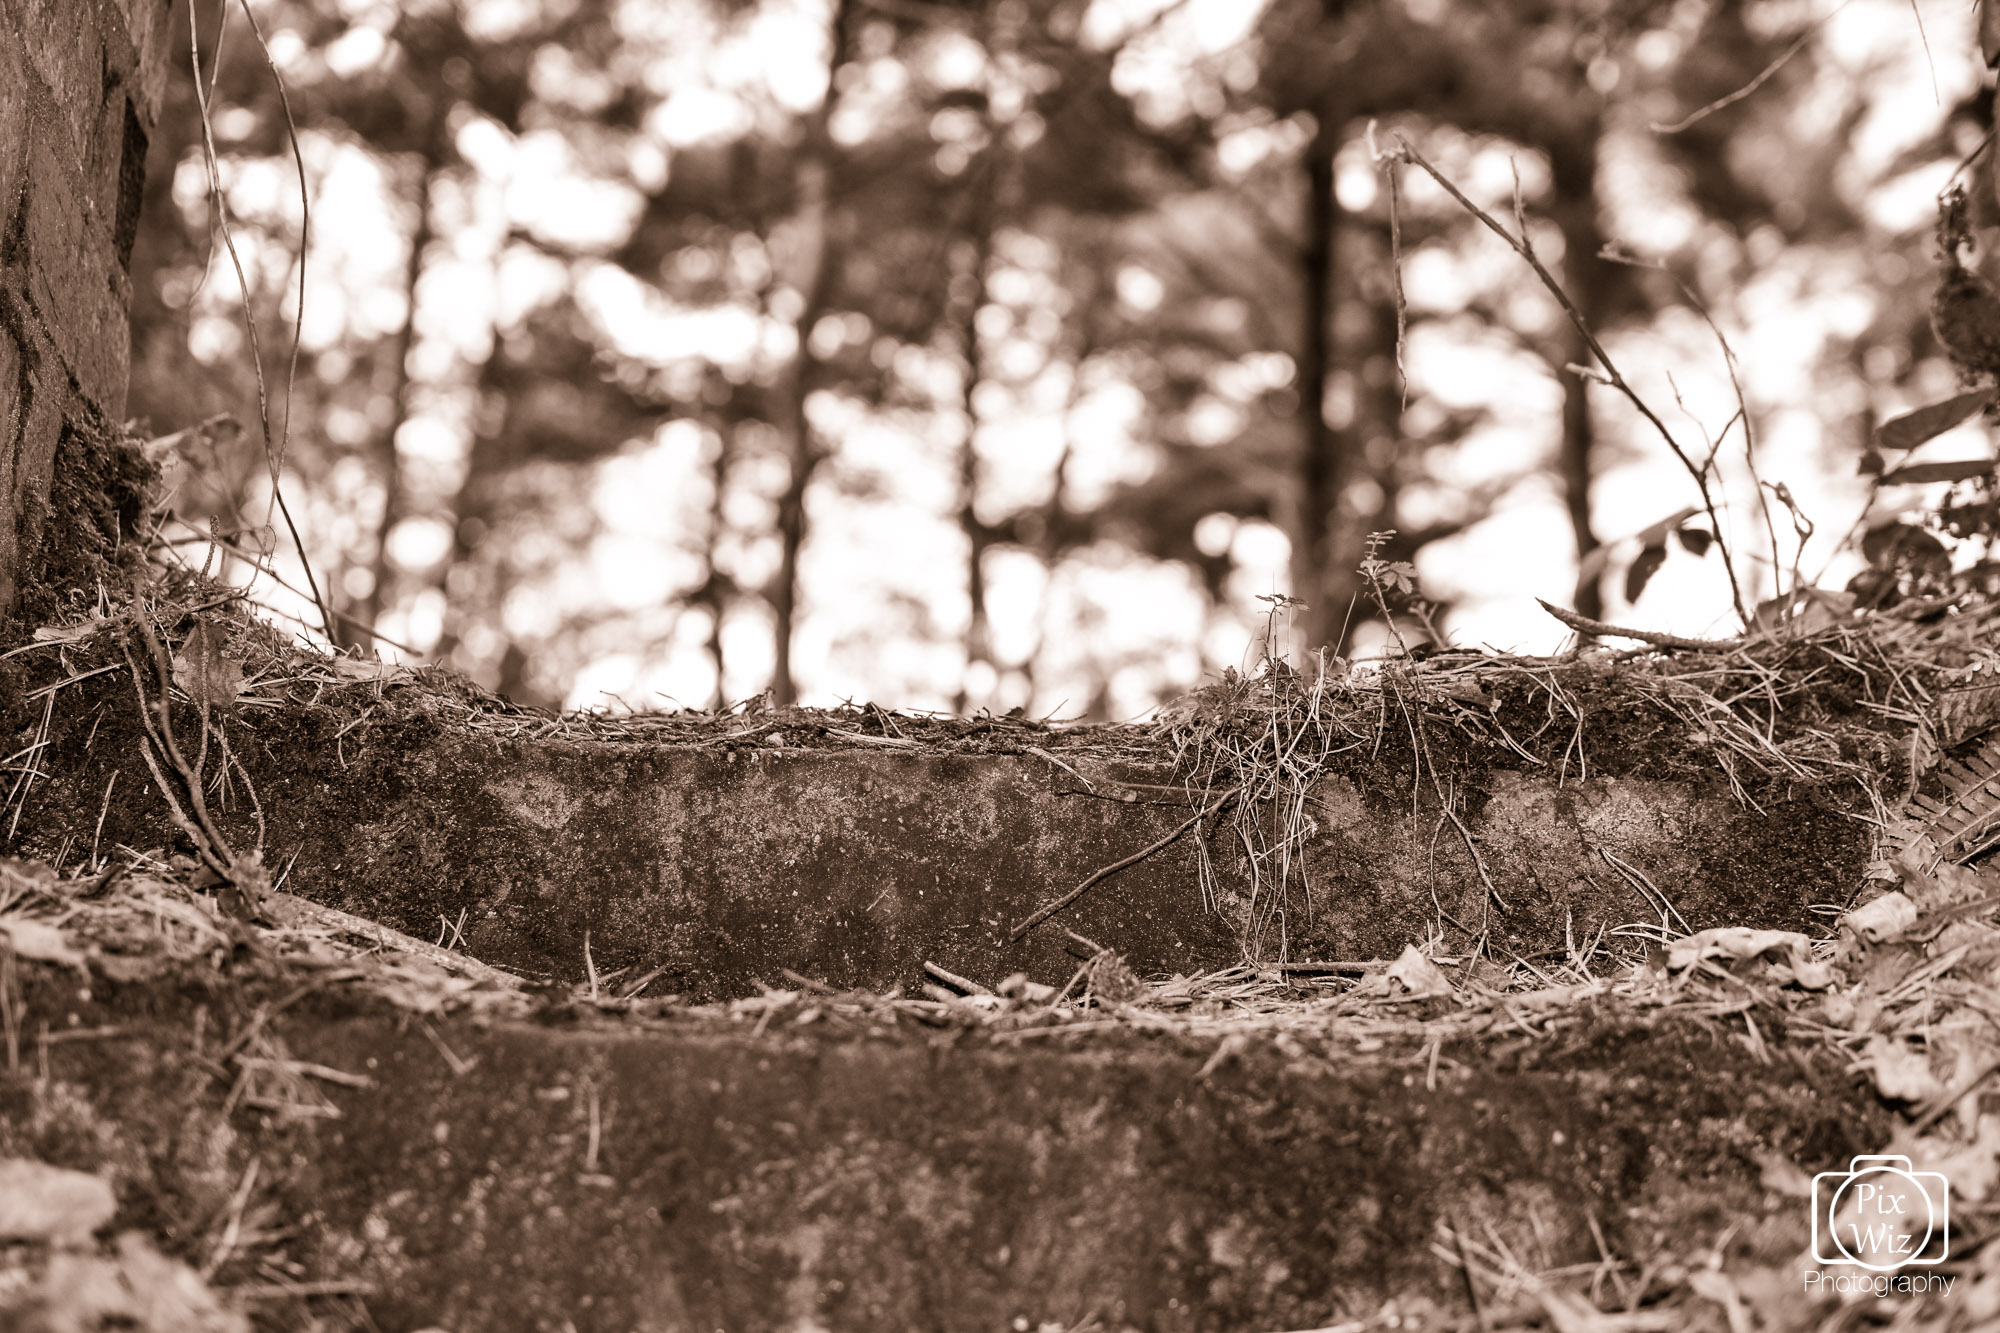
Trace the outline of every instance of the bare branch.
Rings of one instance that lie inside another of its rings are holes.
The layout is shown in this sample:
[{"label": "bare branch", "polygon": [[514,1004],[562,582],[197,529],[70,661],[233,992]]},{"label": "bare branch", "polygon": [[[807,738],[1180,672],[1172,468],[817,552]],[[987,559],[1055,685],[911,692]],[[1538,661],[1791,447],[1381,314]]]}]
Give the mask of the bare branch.
[{"label": "bare branch", "polygon": [[1717,532],[1717,543],[1730,583],[1734,607],[1743,624],[1749,625],[1751,617],[1745,606],[1731,553],[1722,536],[1722,527],[1710,486],[1709,469],[1691,458],[1651,406],[1637,392],[1623,376],[1571,297],[1540,259],[1525,231],[1518,237],[1471,199],[1399,134],[1396,148],[1387,155],[1393,160],[1398,158],[1418,166],[1467,211],[1525,260],[1551,295],[1557,300],[1602,369],[1584,372],[1619,392],[1656,431],[1697,486],[1705,510]]}]

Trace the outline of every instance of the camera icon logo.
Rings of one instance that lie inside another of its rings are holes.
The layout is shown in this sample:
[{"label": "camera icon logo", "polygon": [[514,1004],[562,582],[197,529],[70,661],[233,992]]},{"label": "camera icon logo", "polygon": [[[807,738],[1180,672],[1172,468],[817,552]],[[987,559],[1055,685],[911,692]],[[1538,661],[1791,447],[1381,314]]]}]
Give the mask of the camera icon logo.
[{"label": "camera icon logo", "polygon": [[1812,1180],[1812,1236],[1814,1260],[1820,1264],[1854,1264],[1877,1272],[1938,1264],[1948,1257],[1949,1185],[1942,1173],[1913,1171],[1908,1157],[1889,1155],[1863,1155],[1852,1158],[1848,1170],[1819,1173]]}]

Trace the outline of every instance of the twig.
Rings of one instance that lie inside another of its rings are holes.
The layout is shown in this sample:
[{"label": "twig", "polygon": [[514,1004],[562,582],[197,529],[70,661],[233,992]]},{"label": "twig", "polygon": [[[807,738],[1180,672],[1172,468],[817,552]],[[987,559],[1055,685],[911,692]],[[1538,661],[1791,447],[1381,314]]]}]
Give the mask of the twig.
[{"label": "twig", "polygon": [[[1783,596],[1785,591],[1777,586],[1782,560],[1765,486],[1757,470],[1755,425],[1743,386],[1737,357],[1732,346],[1709,310],[1686,281],[1661,261],[1646,262],[1607,247],[1598,256],[1613,263],[1656,271],[1675,283],[1687,302],[1707,324],[1725,358],[1725,366],[1737,404],[1736,420],[1740,421],[1743,433],[1746,465],[1758,495],[1759,509],[1765,525],[1770,545],[1774,596]],[[1711,450],[1704,467],[1712,467],[1728,430],[1727,422]],[[1795,594],[1799,584],[1799,561],[1803,553],[1803,539],[1793,561],[1792,589]],[[1723,536],[1718,527],[1715,537],[1719,543]]]},{"label": "twig", "polygon": [[1558,607],[1538,598],[1537,602],[1545,611],[1573,630],[1598,637],[1619,637],[1639,640],[1656,646],[1701,651],[1731,651],[1742,646],[1741,639],[1723,640],[1691,638],[1655,631],[1618,626],[1592,619]]},{"label": "twig", "polygon": [[1089,778],[1070,765],[1044,749],[1032,746],[1026,746],[1024,752],[1038,757],[1070,774],[1083,784],[1089,790],[1094,792],[1094,785]]},{"label": "twig", "polygon": [[1752,95],[1798,53],[1810,40],[1818,28],[1826,20],[1822,19],[1811,25],[1777,57],[1745,85],[1705,105],[1680,120],[1670,123],[1650,122],[1648,128],[1654,133],[1664,135],[1678,134],[1714,114]]},{"label": "twig", "polygon": [[951,972],[927,960],[923,965],[924,972],[931,977],[948,985],[967,995],[991,995],[995,993],[989,987]]},{"label": "twig", "polygon": [[1492,1325],[1477,1288],[1473,1267],[1465,1248],[1462,1220],[1455,1212],[1448,1224],[1451,1234],[1466,1292],[1481,1333],[1491,1333]]},{"label": "twig", "polygon": [[[322,619],[322,631],[332,640],[334,622],[319,588],[299,531],[283,495],[281,484],[282,451],[272,437],[269,400],[250,285],[234,240],[213,132],[209,91],[202,86],[197,23],[190,23],[190,54],[195,76],[198,114],[202,130],[202,148],[210,195],[215,205],[217,227],[238,278],[260,410],[260,424],[274,500],[285,521]],[[252,26],[278,87],[301,176],[302,201],[305,197],[303,162],[283,82],[253,17]],[[302,229],[299,318],[302,329],[306,232]],[[223,22],[218,25],[218,46],[227,15],[227,0],[223,0]],[[289,380],[284,430],[289,430],[290,393]],[[295,375],[298,335],[295,329],[292,370]],[[302,220],[309,224],[309,211]],[[218,49],[217,74],[221,55]]]},{"label": "twig", "polygon": [[1132,855],[1098,869],[1066,894],[1039,909],[1010,932],[1009,941],[1018,941],[1037,925],[1070,905],[1096,884],[1162,850],[1240,793],[1241,786],[1229,790],[1215,805],[1202,809],[1158,840]]},{"label": "twig", "polygon": [[877,736],[830,727],[821,728],[827,735],[852,742],[903,749],[919,748],[921,742],[897,737]]},{"label": "twig", "polygon": [[234,1060],[241,1069],[266,1069],[313,1078],[351,1088],[369,1089],[377,1085],[371,1076],[357,1074],[313,1062],[282,1057],[238,1055]]},{"label": "twig", "polygon": [[[1511,910],[1487,871],[1483,858],[1469,829],[1454,807],[1450,799],[1440,792],[1441,806],[1445,815],[1460,835],[1473,861],[1475,869],[1493,903],[1497,904],[1503,912]],[[1434,761],[1430,760],[1426,741],[1425,747],[1426,761],[1431,767],[1434,787],[1438,780]]]},{"label": "twig", "polygon": [[[248,886],[238,883],[237,857],[227,840],[209,817],[200,772],[188,764],[173,735],[169,697],[172,679],[172,664],[151,624],[141,589],[135,592],[133,620],[150,655],[158,677],[159,695],[148,700],[143,674],[128,645],[121,645],[133,680],[145,735],[140,744],[141,753],[167,800],[175,822],[189,837],[204,863],[225,882],[250,893]],[[187,802],[185,811],[175,796],[176,785],[169,782],[160,760],[170,765]],[[255,900],[248,904],[254,912]]]},{"label": "twig", "polygon": [[[1110,951],[1104,946],[1073,930],[1065,929],[1065,935],[1071,942],[1085,951],[1083,956],[1093,959],[1097,956]],[[1065,949],[1075,955],[1075,949]]]},{"label": "twig", "polygon": [[1392,158],[1399,156],[1425,171],[1447,194],[1515,251],[1528,264],[1547,291],[1556,299],[1603,370],[1584,372],[1618,391],[1653,428],[1695,482],[1706,512],[1716,533],[1716,540],[1731,586],[1733,603],[1741,622],[1748,626],[1752,619],[1743,602],[1741,590],[1710,487],[1708,468],[1696,464],[1658,415],[1622,375],[1575,302],[1538,256],[1526,232],[1517,237],[1487,211],[1482,209],[1400,135]]},{"label": "twig", "polygon": [[[221,549],[249,565],[258,573],[295,595],[313,598],[313,593],[295,586],[278,573],[268,562],[269,557],[251,549],[229,536],[212,536],[197,532],[196,536],[200,541]],[[329,612],[335,621],[366,633],[373,639],[416,657],[424,657],[425,652],[410,645],[385,636],[372,625],[348,614],[335,610]],[[238,590],[230,596],[245,600],[265,611],[280,615],[310,629],[310,623],[268,605],[249,598],[247,592]],[[155,542],[155,548],[168,550],[188,544],[188,539],[162,540]],[[182,559],[182,568],[192,568]]]},{"label": "twig", "polygon": [[479,1063],[479,1056],[463,1057],[452,1049],[436,1031],[429,1022],[419,1019],[420,1029],[446,1062],[454,1077],[462,1077]]},{"label": "twig", "polygon": [[368,939],[385,948],[412,954],[476,980],[510,988],[520,986],[521,978],[457,951],[433,945],[373,921],[279,891],[269,894],[274,914],[289,916],[291,925],[314,925]]},{"label": "twig", "polygon": [[1684,936],[1693,932],[1667,895],[1640,870],[1607,848],[1598,847],[1599,855],[1634,887],[1648,903],[1660,911],[1662,930],[1670,930],[1676,925]]},{"label": "twig", "polygon": [[632,1000],[652,982],[669,970],[670,965],[663,964],[652,969],[630,984],[618,998],[625,1000]]},{"label": "twig", "polygon": [[1993,1057],[1983,1062],[1973,1073],[1956,1086],[1941,1094],[1934,1103],[1917,1117],[1908,1131],[1913,1135],[1920,1134],[1934,1124],[1996,1072],[2000,1072],[2000,1057]]},{"label": "twig", "polygon": [[26,766],[9,797],[9,804],[15,806],[7,834],[8,841],[12,843],[36,778],[43,775],[40,769],[42,757],[40,751],[47,746],[56,692],[50,691],[46,696],[43,714],[33,745],[29,747]]},{"label": "twig", "polygon": [[114,769],[107,783],[93,837],[91,852],[91,863],[94,868],[97,862],[97,853],[113,790],[122,770]]},{"label": "twig", "polygon": [[245,1284],[222,1288],[229,1296],[241,1300],[295,1300],[316,1297],[373,1295],[377,1289],[375,1284],[363,1281],[332,1280],[303,1282],[284,1280],[275,1282]]},{"label": "twig", "polygon": [[1322,962],[1265,963],[1257,965],[1259,970],[1287,974],[1326,974],[1348,976],[1365,976],[1383,965],[1360,962],[1329,961]]},{"label": "twig", "polygon": [[216,1273],[231,1256],[240,1237],[242,1214],[257,1180],[261,1159],[253,1156],[227,1206],[226,1223],[200,1273],[204,1280],[212,1280]]},{"label": "twig", "polygon": [[[1388,217],[1390,230],[1392,287],[1397,326],[1395,357],[1403,398],[1403,408],[1407,411],[1409,391],[1406,363],[1406,349],[1408,329],[1408,306],[1403,273],[1400,180],[1392,162],[1384,163],[1388,192]],[[1375,142],[1375,125],[1372,120],[1368,127],[1368,142],[1372,160],[1383,163],[1383,156]]]}]

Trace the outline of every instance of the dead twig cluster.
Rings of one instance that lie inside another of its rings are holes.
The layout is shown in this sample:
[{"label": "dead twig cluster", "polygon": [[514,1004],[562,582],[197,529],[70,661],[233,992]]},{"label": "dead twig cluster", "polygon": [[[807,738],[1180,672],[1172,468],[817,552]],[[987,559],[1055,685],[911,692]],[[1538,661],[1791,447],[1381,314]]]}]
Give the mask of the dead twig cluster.
[{"label": "dead twig cluster", "polygon": [[222,889],[225,912],[240,921],[254,920],[271,888],[259,848],[239,855],[211,816],[207,804],[202,769],[209,733],[208,717],[202,718],[202,745],[194,762],[189,760],[176,738],[170,700],[174,679],[173,665],[154,627],[142,588],[135,595],[131,619],[153,673],[155,688],[149,697],[145,672],[128,644],[122,646],[137,698],[142,728],[141,755],[166,801],[172,821],[194,847],[209,876]]}]

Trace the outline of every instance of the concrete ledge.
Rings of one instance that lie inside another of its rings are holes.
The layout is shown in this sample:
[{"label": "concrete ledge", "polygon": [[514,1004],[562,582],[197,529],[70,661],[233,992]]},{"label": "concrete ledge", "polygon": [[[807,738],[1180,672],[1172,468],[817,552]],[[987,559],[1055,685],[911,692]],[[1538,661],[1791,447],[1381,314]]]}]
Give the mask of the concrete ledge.
[{"label": "concrete ledge", "polygon": [[[296,890],[429,938],[464,914],[466,946],[484,960],[579,979],[587,931],[596,967],[668,968],[659,985],[693,995],[737,994],[787,968],[840,986],[893,987],[917,976],[925,959],[988,980],[1019,970],[1059,985],[1076,964],[1063,949],[1064,927],[1122,951],[1141,972],[1205,971],[1241,961],[1250,913],[1249,866],[1233,838],[1209,844],[1212,901],[1206,904],[1192,835],[1095,887],[1068,911],[1017,944],[1008,935],[1040,905],[1158,839],[1188,817],[1187,805],[1156,789],[1129,803],[1111,797],[1125,781],[1170,785],[1169,772],[1075,760],[1097,795],[1037,756],[974,756],[842,750],[740,752],[568,743],[490,745],[447,738],[397,770],[312,794],[282,780],[265,796],[273,864],[293,863]],[[1314,891],[1287,910],[1292,959],[1391,957],[1450,918],[1446,947],[1469,948],[1483,924],[1499,952],[1539,953],[1606,926],[1661,919],[1662,907],[1633,882],[1648,880],[1695,929],[1718,924],[1802,927],[1808,906],[1859,882],[1867,828],[1805,802],[1768,805],[1762,816],[1734,805],[1719,785],[1606,777],[1578,783],[1493,772],[1464,815],[1498,899],[1491,897],[1465,843],[1431,801],[1383,791],[1359,771],[1320,784],[1307,856]],[[1257,953],[1277,956],[1276,930],[1266,930]]]},{"label": "concrete ledge", "polygon": [[[1072,907],[1016,944],[1008,933],[1041,905],[1160,838],[1189,815],[1168,768],[1067,756],[1073,774],[1036,755],[844,748],[743,749],[588,740],[506,740],[428,724],[340,733],[308,711],[245,712],[230,728],[261,805],[267,862],[292,891],[428,939],[453,935],[481,959],[569,981],[585,976],[585,935],[597,970],[665,968],[653,990],[706,998],[745,994],[789,969],[841,987],[896,988],[915,980],[925,959],[987,981],[1018,970],[1058,986],[1074,971],[1064,928],[1123,951],[1140,973],[1201,972],[1285,951],[1295,961],[1389,957],[1441,930],[1444,952],[1468,950],[1483,929],[1495,958],[1534,955],[1633,921],[1658,923],[1670,905],[1694,930],[1720,924],[1812,929],[1811,903],[1844,899],[1861,878],[1869,829],[1808,792],[1761,791],[1761,812],[1734,802],[1721,778],[1610,776],[1562,780],[1544,770],[1466,769],[1453,787],[1465,833],[1392,767],[1356,760],[1323,778],[1309,802],[1306,859],[1311,887],[1254,941],[1251,867],[1230,831],[1207,841],[1207,888],[1192,834],[1096,886]],[[170,846],[176,837],[117,723],[73,704],[27,820],[45,844]],[[256,845],[258,826],[247,783],[233,781],[222,818],[238,846]],[[124,773],[101,833],[95,824],[114,770]]]},{"label": "concrete ledge", "polygon": [[[108,1175],[119,1192],[118,1227],[138,1225],[204,1249],[253,1157],[259,1165],[249,1210],[300,1224],[283,1248],[322,1289],[358,1293],[375,1327],[507,1330],[1013,1328],[1099,1316],[1108,1329],[1305,1328],[1397,1308],[1466,1316],[1462,1284],[1430,1248],[1444,1223],[1501,1239],[1533,1271],[1598,1259],[1593,1222],[1616,1253],[1696,1253],[1729,1232],[1733,1253],[1780,1263],[1804,1245],[1805,1208],[1759,1189],[1757,1155],[1838,1162],[1883,1140],[1882,1111],[1821,1051],[1765,1064],[1705,1023],[1651,1019],[1610,1004],[1573,1037],[1428,1053],[1396,1044],[1365,1054],[1338,1031],[1254,1040],[1202,1076],[1211,1050],[1099,1031],[1085,1050],[1051,1036],[1012,1045],[978,1030],[831,1033],[790,1023],[754,1034],[746,1023],[427,1020],[326,994],[253,1010],[254,995],[103,984],[89,1003],[43,968],[25,1003],[57,1033],[114,1022],[114,1031],[28,1050],[22,1071],[0,1075],[0,1152]],[[309,1078],[320,1112],[304,1118],[220,1108],[227,1081],[209,1057],[254,1014],[273,1054],[333,1072]],[[265,1313],[287,1327],[305,1314],[280,1302]]]}]

